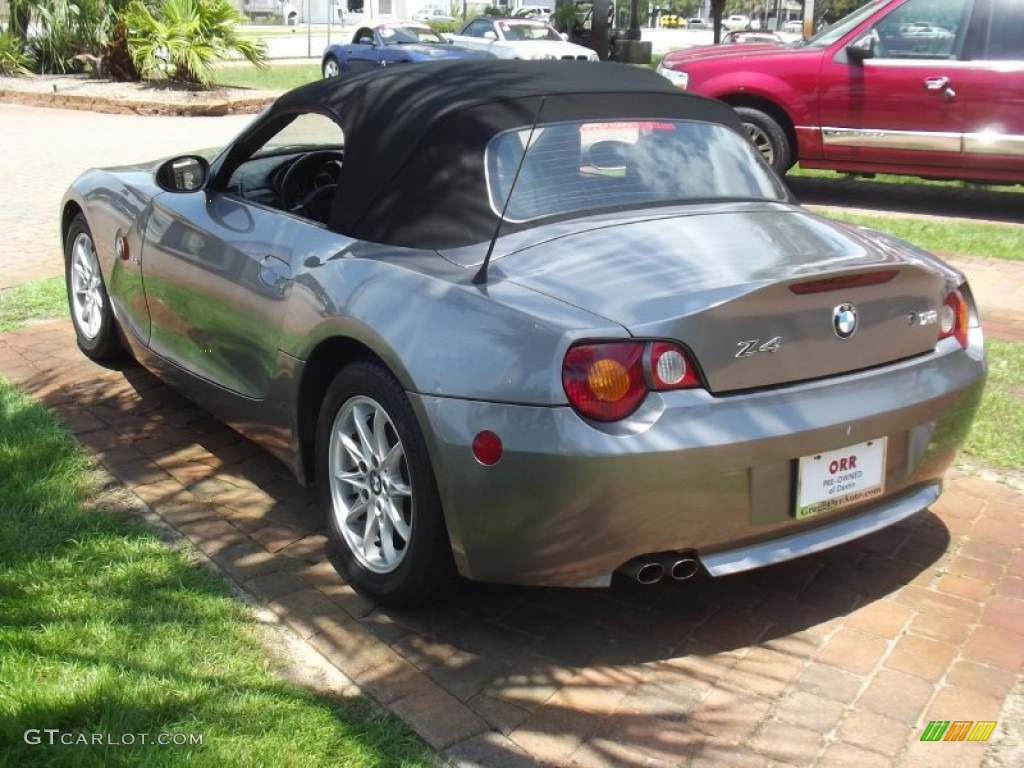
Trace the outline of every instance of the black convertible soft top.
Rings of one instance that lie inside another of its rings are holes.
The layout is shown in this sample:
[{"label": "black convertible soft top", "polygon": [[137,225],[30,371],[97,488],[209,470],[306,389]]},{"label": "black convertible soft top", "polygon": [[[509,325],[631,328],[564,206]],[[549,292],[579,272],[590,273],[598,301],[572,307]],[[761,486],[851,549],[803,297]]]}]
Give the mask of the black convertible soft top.
[{"label": "black convertible soft top", "polygon": [[[264,118],[284,112],[318,110],[333,116],[345,133],[345,159],[329,226],[340,233],[363,240],[417,248],[453,248],[490,240],[499,217],[490,206],[486,185],[484,151],[491,138],[501,132],[534,124],[586,119],[599,120],[641,118],[690,119],[723,124],[743,134],[743,128],[732,109],[725,104],[681,91],[655,72],[629,65],[571,61],[482,60],[428,62],[321,80],[299,88],[280,97]],[[509,225],[509,231],[529,225]]]}]

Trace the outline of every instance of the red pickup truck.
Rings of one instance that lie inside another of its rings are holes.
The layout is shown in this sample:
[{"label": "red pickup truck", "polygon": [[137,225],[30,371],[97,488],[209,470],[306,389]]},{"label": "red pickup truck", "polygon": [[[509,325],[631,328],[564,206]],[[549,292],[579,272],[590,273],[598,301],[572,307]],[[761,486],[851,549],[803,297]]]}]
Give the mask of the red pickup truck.
[{"label": "red pickup truck", "polygon": [[831,169],[851,173],[889,173],[996,183],[1024,183],[1024,3],[1019,0],[874,0],[811,38],[786,45],[715,46],[691,52],[684,50],[667,54],[657,70],[680,87],[726,101],[736,109],[765,158],[781,174],[798,162],[802,167]]}]

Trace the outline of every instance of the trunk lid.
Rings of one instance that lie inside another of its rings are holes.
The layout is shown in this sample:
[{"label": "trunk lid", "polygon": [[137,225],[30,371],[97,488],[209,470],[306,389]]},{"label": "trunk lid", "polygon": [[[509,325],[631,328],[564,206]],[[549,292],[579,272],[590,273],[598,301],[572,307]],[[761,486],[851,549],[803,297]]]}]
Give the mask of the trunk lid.
[{"label": "trunk lid", "polygon": [[940,311],[953,273],[928,255],[880,234],[876,237],[784,204],[733,204],[713,212],[638,220],[590,231],[577,230],[522,249],[495,262],[504,278],[612,320],[637,337],[674,339],[693,351],[710,390],[717,393],[772,386],[849,373],[929,352],[936,346]]}]

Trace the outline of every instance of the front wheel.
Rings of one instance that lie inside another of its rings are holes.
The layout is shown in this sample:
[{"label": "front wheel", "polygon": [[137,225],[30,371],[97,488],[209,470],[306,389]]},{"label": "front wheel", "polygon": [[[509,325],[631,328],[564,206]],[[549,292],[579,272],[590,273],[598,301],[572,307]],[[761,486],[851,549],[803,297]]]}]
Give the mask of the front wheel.
[{"label": "front wheel", "polygon": [[78,213],[73,220],[65,239],[65,277],[70,310],[78,346],[87,357],[94,360],[110,360],[125,356],[125,351],[121,341],[107,291],[103,279],[92,233],[83,215]]},{"label": "front wheel", "polygon": [[381,604],[396,606],[427,602],[448,588],[454,575],[454,567],[436,482],[425,443],[405,391],[389,372],[377,363],[362,360],[342,370],[329,388],[320,411],[317,430],[317,472],[336,569],[357,589]]},{"label": "front wheel", "polygon": [[338,76],[340,73],[340,66],[338,60],[332,56],[330,56],[323,62],[322,72],[324,79]]},{"label": "front wheel", "polygon": [[755,147],[778,174],[783,175],[791,168],[795,161],[794,153],[784,130],[774,118],[761,110],[747,107],[736,107],[735,110],[743,123]]}]

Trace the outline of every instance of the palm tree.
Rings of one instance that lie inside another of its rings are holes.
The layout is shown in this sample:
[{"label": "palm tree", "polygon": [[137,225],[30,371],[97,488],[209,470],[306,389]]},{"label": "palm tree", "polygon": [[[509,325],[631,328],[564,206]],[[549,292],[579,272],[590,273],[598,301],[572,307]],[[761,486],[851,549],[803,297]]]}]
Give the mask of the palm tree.
[{"label": "palm tree", "polygon": [[122,19],[127,30],[129,51],[137,69],[144,75],[156,72],[174,80],[210,85],[213,79],[212,64],[237,53],[255,65],[263,68],[268,63],[264,41],[247,39],[238,34],[238,24],[244,20],[230,0],[163,0],[154,13],[140,0],[132,0],[126,8]]}]

